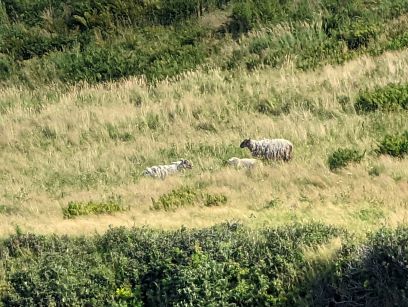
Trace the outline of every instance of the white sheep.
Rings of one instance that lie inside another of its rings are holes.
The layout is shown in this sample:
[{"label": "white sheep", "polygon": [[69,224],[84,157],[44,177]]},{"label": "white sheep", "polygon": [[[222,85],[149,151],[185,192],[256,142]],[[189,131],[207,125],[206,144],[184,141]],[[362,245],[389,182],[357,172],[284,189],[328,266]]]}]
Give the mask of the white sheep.
[{"label": "white sheep", "polygon": [[190,169],[192,168],[192,164],[189,160],[183,159],[180,160],[172,163],[168,165],[160,165],[149,167],[144,170],[143,175],[152,177],[157,178],[165,179],[167,176],[175,173],[180,171],[184,169]]},{"label": "white sheep", "polygon": [[240,145],[241,149],[247,147],[251,152],[253,157],[257,157],[269,160],[279,160],[288,161],[292,159],[293,153],[293,145],[290,141],[283,139],[265,139],[259,140],[245,139]]},{"label": "white sheep", "polygon": [[251,169],[255,167],[258,161],[255,159],[245,158],[241,158],[233,157],[228,160],[227,161],[228,164],[236,167],[237,168],[244,168]]}]

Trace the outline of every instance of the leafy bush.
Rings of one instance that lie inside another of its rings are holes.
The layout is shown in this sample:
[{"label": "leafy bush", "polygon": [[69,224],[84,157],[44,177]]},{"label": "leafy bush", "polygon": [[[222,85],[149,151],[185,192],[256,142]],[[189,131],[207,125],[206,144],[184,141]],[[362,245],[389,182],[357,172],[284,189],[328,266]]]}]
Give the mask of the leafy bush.
[{"label": "leafy bush", "polygon": [[0,243],[0,255],[5,269],[1,281],[7,290],[0,293],[1,302],[7,306],[46,305],[113,305],[117,304],[137,306],[186,305],[198,306],[207,305],[294,305],[309,289],[305,283],[304,268],[308,261],[303,254],[303,247],[315,247],[343,234],[339,229],[317,223],[302,225],[297,224],[279,228],[266,228],[262,230],[252,230],[234,222],[230,222],[209,228],[193,230],[183,228],[175,231],[162,231],[143,228],[111,228],[106,234],[77,238],[16,234]]},{"label": "leafy bush", "polygon": [[6,80],[13,74],[14,68],[13,62],[11,58],[8,56],[1,53],[0,54],[0,81],[5,80]]},{"label": "leafy bush", "polygon": [[408,131],[406,131],[400,134],[389,135],[385,136],[383,140],[381,141],[377,150],[378,153],[383,154],[387,154],[396,157],[402,157],[407,154],[408,154]]},{"label": "leafy bush", "polygon": [[335,270],[329,273],[332,274],[328,279],[327,286],[323,287],[324,291],[316,292],[318,299],[314,301],[319,305],[326,305],[330,302],[335,305],[339,302],[347,301],[354,305],[367,306],[404,306],[408,304],[408,300],[406,294],[408,290],[407,278],[408,270],[408,251],[406,243],[408,239],[408,228],[399,228],[395,230],[381,229],[376,233],[371,235],[365,244],[361,246],[349,241],[343,246],[335,259]]},{"label": "leafy bush", "polygon": [[109,197],[106,201],[102,202],[88,201],[90,202],[72,202],[74,201],[69,202],[67,207],[63,209],[63,214],[65,218],[73,218],[77,216],[93,214],[99,214],[112,213],[126,210],[122,204],[120,197]]},{"label": "leafy bush", "polygon": [[314,2],[303,0],[295,2],[289,2],[274,0],[257,0],[253,1],[243,0],[233,1],[233,6],[230,25],[230,29],[234,32],[245,32],[259,25],[268,24],[276,24],[283,21],[289,22],[292,21],[298,21],[313,20],[313,12],[318,9],[316,2]]},{"label": "leafy bush", "polygon": [[[173,231],[163,231],[144,228],[111,228],[105,234],[78,238],[63,236],[46,236],[18,233],[0,242],[0,254],[5,273],[1,277],[2,290],[0,294],[1,302],[7,306],[46,305],[130,305],[134,306],[183,305],[239,305],[322,306],[335,305],[347,301],[350,305],[373,306],[404,306],[408,304],[406,294],[408,290],[406,279],[408,272],[408,228],[382,229],[369,235],[365,242],[360,243],[339,229],[317,223],[301,225],[297,224],[276,228],[250,229],[234,222],[230,222],[209,228],[188,230],[184,228]],[[304,248],[316,248],[336,237],[342,238],[342,245],[325,266],[320,264],[313,265],[304,253]]]},{"label": "leafy bush", "polygon": [[328,164],[331,171],[347,166],[350,162],[359,163],[364,156],[365,152],[362,155],[358,150],[354,149],[344,149],[340,148],[335,151],[330,155],[328,159]]},{"label": "leafy bush", "polygon": [[166,194],[161,195],[157,201],[152,198],[152,208],[156,210],[164,209],[165,210],[173,210],[182,207],[193,205],[195,201],[197,196],[197,191],[193,188],[188,186],[184,186],[173,190]]},{"label": "leafy bush", "polygon": [[[27,2],[6,0],[0,4],[0,52],[7,56],[7,60],[0,56],[0,79],[30,84],[59,81],[68,82],[103,82],[135,75],[144,76],[151,82],[173,76],[198,67],[211,57],[211,63],[217,63],[229,69],[241,67],[251,70],[263,65],[276,67],[293,58],[298,68],[308,69],[329,63],[341,63],[363,51],[375,53],[402,48],[408,44],[403,22],[396,30],[389,26],[391,18],[397,18],[408,11],[408,0],[371,2],[363,1],[315,0],[284,1],[272,0],[177,0],[133,1],[105,0],[97,2],[89,0],[82,1],[74,0],[67,3],[60,0]],[[223,35],[212,35],[220,31],[197,22],[197,18],[216,9],[223,9],[230,4],[229,25],[224,25],[238,38],[241,33],[260,27],[272,28],[281,23],[288,33],[268,33],[263,37],[254,37],[247,50],[245,44],[225,59],[224,53],[218,52],[225,42]],[[386,38],[375,41],[377,37]]]},{"label": "leafy bush", "polygon": [[157,210],[174,210],[178,208],[183,207],[197,205],[203,205],[207,207],[216,206],[227,203],[227,196],[220,194],[211,194],[200,191],[198,189],[188,186],[183,186],[173,190],[168,193],[162,195],[156,200],[152,198],[152,209]]},{"label": "leafy bush", "polygon": [[30,59],[36,56],[42,56],[49,52],[58,50],[62,52],[63,47],[72,45],[73,41],[71,38],[60,35],[54,35],[39,28],[26,28],[24,25],[16,24],[11,27],[4,28],[1,37],[2,39],[0,43],[0,53],[5,53],[17,60],[25,60]]},{"label": "leafy bush", "polygon": [[221,194],[211,194],[205,193],[203,194],[204,202],[204,206],[209,207],[222,205],[220,204],[226,204],[227,200],[227,198],[225,195]]},{"label": "leafy bush", "polygon": [[380,111],[387,111],[401,109],[408,109],[408,85],[406,84],[403,85],[399,84],[390,84],[384,87],[378,87],[371,91],[367,91],[360,93],[356,100],[355,106],[356,112],[371,112],[379,110]]}]

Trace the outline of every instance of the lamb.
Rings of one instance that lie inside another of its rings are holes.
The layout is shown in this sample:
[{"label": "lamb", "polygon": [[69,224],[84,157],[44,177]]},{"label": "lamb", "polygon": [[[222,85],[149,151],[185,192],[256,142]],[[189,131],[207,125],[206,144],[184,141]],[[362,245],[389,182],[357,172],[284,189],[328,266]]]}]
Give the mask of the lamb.
[{"label": "lamb", "polygon": [[279,160],[288,161],[292,159],[293,153],[293,145],[290,141],[283,139],[266,139],[258,140],[246,139],[240,144],[240,148],[248,147],[251,152],[253,157],[257,157],[269,160]]},{"label": "lamb", "polygon": [[180,171],[184,169],[190,169],[192,168],[192,164],[189,160],[183,159],[180,160],[172,163],[168,165],[160,165],[149,167],[144,170],[143,175],[152,177],[157,178],[165,179],[167,176],[175,173]]},{"label": "lamb", "polygon": [[241,158],[233,157],[226,161],[230,165],[232,165],[238,168],[244,168],[251,169],[255,167],[257,163],[257,159]]}]

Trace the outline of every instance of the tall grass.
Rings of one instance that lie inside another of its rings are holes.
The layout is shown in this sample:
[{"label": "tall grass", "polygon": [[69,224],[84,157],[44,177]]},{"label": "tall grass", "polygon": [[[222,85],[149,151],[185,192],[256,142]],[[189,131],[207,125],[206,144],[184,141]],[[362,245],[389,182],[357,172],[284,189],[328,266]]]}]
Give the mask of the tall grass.
[{"label": "tall grass", "polygon": [[[41,232],[80,233],[105,229],[109,225],[150,225],[155,227],[172,228],[182,225],[198,227],[210,225],[228,218],[237,218],[258,226],[265,223],[278,225],[293,221],[318,220],[360,231],[377,227],[381,224],[394,225],[405,220],[407,195],[403,185],[408,177],[406,160],[372,154],[384,137],[408,130],[405,111],[356,114],[354,104],[361,91],[368,91],[394,83],[406,84],[407,51],[383,54],[375,58],[364,56],[340,66],[327,66],[315,71],[299,71],[289,62],[282,68],[240,72],[238,77],[219,69],[190,72],[176,78],[162,81],[151,87],[144,79],[132,78],[121,82],[96,85],[81,85],[62,88],[52,85],[32,90],[11,86],[1,90],[0,143],[1,150],[0,183],[0,202],[10,213],[0,215],[2,235],[12,232],[16,223],[28,230]],[[294,160],[287,164],[274,163],[250,172],[228,168],[224,162],[233,156],[250,157],[249,152],[239,148],[240,141],[249,137],[284,137],[294,142]],[[184,207],[168,212],[150,210],[152,198],[156,200],[183,185],[198,186],[213,195],[225,195],[229,205],[210,207]],[[101,202],[107,194],[121,195],[128,212],[67,220],[63,220],[62,209],[70,202]],[[168,177],[164,182],[142,177],[141,172],[148,166],[171,162],[181,158],[190,159],[194,165],[192,171]],[[360,164],[351,164],[335,173],[330,172],[327,162],[329,155],[338,148],[355,148],[367,154]],[[371,214],[362,219],[359,211],[369,209],[373,202],[382,203],[386,199],[382,215]],[[280,199],[280,206],[264,206],[272,199]],[[378,176],[371,176],[373,166],[382,171]],[[216,129],[197,129],[204,122]]]}]

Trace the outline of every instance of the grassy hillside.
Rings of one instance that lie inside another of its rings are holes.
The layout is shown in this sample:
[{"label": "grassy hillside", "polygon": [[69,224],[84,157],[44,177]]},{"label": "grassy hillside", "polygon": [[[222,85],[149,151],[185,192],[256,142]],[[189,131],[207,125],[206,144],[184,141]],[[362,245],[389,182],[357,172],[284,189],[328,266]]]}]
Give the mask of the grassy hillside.
[{"label": "grassy hillside", "polygon": [[[59,305],[112,305],[117,306],[234,304],[238,305],[323,306],[347,302],[370,306],[406,305],[407,229],[403,227],[408,217],[408,71],[407,1],[350,1],[328,0],[300,1],[240,0],[68,1],[0,1],[0,238],[0,306]],[[231,157],[250,157],[249,151],[238,146],[247,138],[288,138],[294,145],[294,159],[288,163],[278,162],[262,163],[253,170],[235,169],[225,163]],[[181,159],[190,159],[194,168],[161,180],[141,176],[144,168]]]},{"label": "grassy hillside", "polygon": [[[408,52],[402,51],[375,57],[362,57],[340,66],[327,66],[315,71],[303,72],[295,69],[290,62],[279,70],[267,69],[248,72],[241,70],[231,73],[218,70],[190,72],[173,80],[162,81],[153,87],[138,79],[130,79],[120,83],[91,86],[76,86],[65,92],[51,86],[32,91],[11,87],[2,90],[1,97],[6,103],[1,118],[1,160],[6,162],[1,164],[1,232],[6,235],[19,225],[26,230],[45,233],[51,232],[76,234],[105,229],[109,225],[147,225],[163,228],[173,228],[181,225],[201,227],[232,218],[247,221],[254,225],[278,225],[293,221],[316,220],[362,232],[382,225],[393,225],[406,220],[407,186],[407,160],[377,153],[380,143],[386,135],[401,133],[408,130],[405,110],[356,113],[354,106],[360,94],[393,83],[407,83]],[[295,143],[294,160],[288,164],[272,163],[252,172],[232,169],[223,164],[231,156],[250,157],[249,151],[238,148],[240,141],[247,137],[284,137]],[[198,193],[227,196],[227,203],[207,208],[201,203],[169,211],[152,210],[152,200],[181,187],[188,187]],[[70,219],[64,218],[63,211],[70,202],[107,202],[110,196],[116,199],[126,211],[111,215],[92,215]],[[194,165],[192,170],[162,181],[141,177],[142,169],[152,165],[170,162],[180,158],[190,159]],[[329,156],[340,147],[366,153],[362,161],[331,172],[328,162]]]}]

